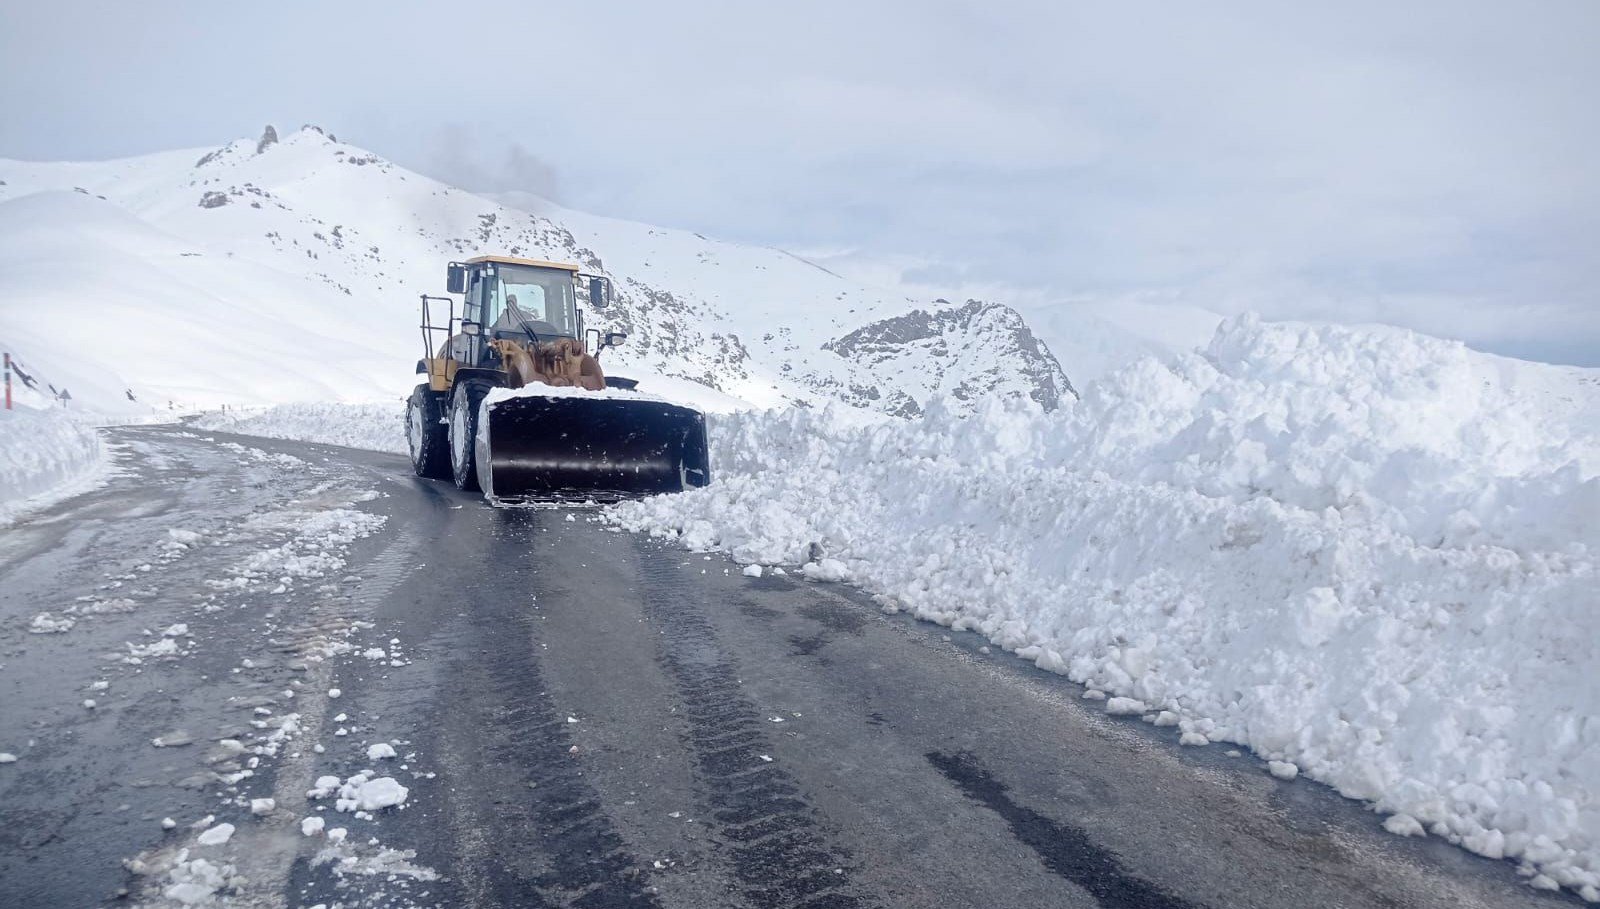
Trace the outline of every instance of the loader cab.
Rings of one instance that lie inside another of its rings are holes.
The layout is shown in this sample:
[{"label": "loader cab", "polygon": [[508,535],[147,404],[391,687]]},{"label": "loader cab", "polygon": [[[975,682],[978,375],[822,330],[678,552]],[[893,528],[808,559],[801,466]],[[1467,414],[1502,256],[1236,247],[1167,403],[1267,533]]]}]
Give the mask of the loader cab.
[{"label": "loader cab", "polygon": [[[508,338],[525,344],[547,342],[562,338],[580,339],[597,354],[602,348],[619,345],[626,335],[585,330],[582,305],[597,311],[611,304],[611,282],[607,277],[582,274],[578,265],[499,256],[482,256],[447,265],[447,292],[463,296],[459,317],[451,305],[447,325],[434,325],[428,301],[452,303],[450,299],[424,297],[424,344],[437,365],[428,368],[437,390],[449,389],[454,368],[500,368],[490,353],[488,341]],[[434,335],[442,333],[444,344],[439,346]]]},{"label": "loader cab", "polygon": [[582,336],[576,289],[577,267],[551,263],[537,263],[531,260],[519,261],[497,260],[485,257],[468,262],[463,320],[477,323],[486,337],[549,340],[559,337],[577,338]]}]

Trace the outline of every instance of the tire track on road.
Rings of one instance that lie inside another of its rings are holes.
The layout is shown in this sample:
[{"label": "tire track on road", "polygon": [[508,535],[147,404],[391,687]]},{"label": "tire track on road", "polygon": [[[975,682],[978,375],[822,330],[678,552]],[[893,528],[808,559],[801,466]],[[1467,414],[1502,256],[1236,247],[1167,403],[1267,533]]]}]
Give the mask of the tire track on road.
[{"label": "tire track on road", "polygon": [[[585,776],[565,717],[548,694],[538,656],[537,625],[513,597],[485,596],[470,602],[475,614],[446,676],[453,690],[473,692],[471,699],[440,716],[438,751],[447,776],[470,775],[469,779],[452,779],[447,807],[457,854],[449,869],[463,893],[463,906],[554,906],[587,909],[660,906],[645,869],[616,827],[599,792]],[[530,590],[531,520],[513,515],[486,548],[471,545],[477,534],[462,534],[446,558],[495,570],[502,590]]]},{"label": "tire track on road", "polygon": [[740,881],[745,904],[756,907],[793,907],[797,909],[857,909],[879,904],[859,891],[853,880],[854,859],[848,851],[834,842],[797,781],[768,756],[771,749],[762,715],[742,692],[737,662],[722,649],[697,593],[682,581],[682,567],[674,554],[652,549],[648,541],[639,541],[638,548],[645,615],[658,629],[658,659],[679,688],[686,727],[681,735],[689,750],[719,842],[725,845],[733,874]]}]

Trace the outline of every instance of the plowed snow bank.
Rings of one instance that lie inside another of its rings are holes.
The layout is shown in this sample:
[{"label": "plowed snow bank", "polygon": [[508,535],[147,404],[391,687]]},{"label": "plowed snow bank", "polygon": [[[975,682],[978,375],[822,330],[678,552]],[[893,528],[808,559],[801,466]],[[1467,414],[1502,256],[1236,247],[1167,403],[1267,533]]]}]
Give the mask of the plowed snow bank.
[{"label": "plowed snow bank", "polygon": [[102,481],[108,472],[108,456],[97,433],[91,426],[73,419],[63,411],[19,407],[13,410],[0,409],[0,526],[10,523],[24,512],[43,507],[88,489]]},{"label": "plowed snow bank", "polygon": [[1123,712],[1174,712],[1185,743],[1226,740],[1248,745],[1286,775],[1294,768],[1484,855],[1521,858],[1538,886],[1558,882],[1600,899],[1600,601],[1594,564],[1600,541],[1600,372],[1508,361],[1400,330],[1264,324],[1248,317],[1223,324],[1206,354],[1137,364],[1095,385],[1076,409],[1048,416],[1026,405],[989,403],[965,419],[935,407],[918,422],[837,422],[830,413],[796,409],[713,419],[713,486],[613,507],[607,519],[755,563],[800,565],[810,577],[851,580],[924,619],[976,631],[1042,666],[1114,695]]},{"label": "plowed snow bank", "polygon": [[285,404],[250,413],[213,412],[202,415],[191,424],[196,428],[273,438],[328,444],[393,453],[407,453],[404,425],[405,404],[348,404],[330,403]]}]

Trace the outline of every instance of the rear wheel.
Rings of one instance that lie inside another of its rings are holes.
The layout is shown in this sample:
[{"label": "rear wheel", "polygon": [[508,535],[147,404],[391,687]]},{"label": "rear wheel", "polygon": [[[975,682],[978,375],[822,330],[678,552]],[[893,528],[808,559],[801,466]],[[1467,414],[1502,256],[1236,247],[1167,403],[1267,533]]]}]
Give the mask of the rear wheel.
[{"label": "rear wheel", "polygon": [[428,384],[423,384],[416,388],[408,401],[406,413],[406,430],[410,456],[416,476],[432,479],[444,479],[452,476],[448,447],[447,427],[442,421],[442,408],[443,396],[433,392]]},{"label": "rear wheel", "polygon": [[480,491],[475,460],[475,442],[479,405],[489,388],[474,382],[459,382],[451,399],[451,406],[449,422],[449,460],[454,481],[458,488],[471,491]]}]

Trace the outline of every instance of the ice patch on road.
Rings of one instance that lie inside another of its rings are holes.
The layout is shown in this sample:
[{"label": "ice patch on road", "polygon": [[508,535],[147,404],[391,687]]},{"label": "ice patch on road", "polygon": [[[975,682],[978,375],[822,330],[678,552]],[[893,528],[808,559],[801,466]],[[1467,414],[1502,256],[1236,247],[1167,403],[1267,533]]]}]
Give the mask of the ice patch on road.
[{"label": "ice patch on road", "polygon": [[286,593],[300,581],[336,575],[346,564],[346,550],[349,544],[376,531],[384,525],[387,518],[343,507],[313,509],[293,508],[256,517],[247,522],[244,533],[277,533],[288,537],[282,543],[251,554],[229,579],[211,584],[216,589],[232,589],[271,584],[273,593]]},{"label": "ice patch on road", "polygon": [[378,899],[370,903],[362,899],[336,905],[374,905],[395,906],[412,905],[405,892],[414,884],[438,881],[441,877],[435,869],[416,863],[416,851],[389,848],[374,840],[357,843],[347,839],[344,828],[332,828],[326,835],[327,845],[312,858],[312,867],[327,867],[334,876],[336,888],[362,890],[372,882],[380,887]]}]

